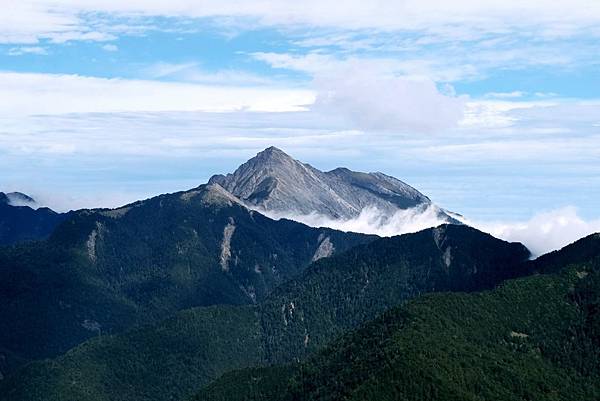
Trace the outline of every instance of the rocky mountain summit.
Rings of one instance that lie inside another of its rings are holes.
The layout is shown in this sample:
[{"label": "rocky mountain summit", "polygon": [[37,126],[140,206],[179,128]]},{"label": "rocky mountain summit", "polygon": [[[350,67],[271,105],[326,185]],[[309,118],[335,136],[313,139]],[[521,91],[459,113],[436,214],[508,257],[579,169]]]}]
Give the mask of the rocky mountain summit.
[{"label": "rocky mountain summit", "polygon": [[[275,147],[268,147],[230,174],[212,176],[208,183],[186,193],[185,197],[193,197],[198,191],[203,192],[205,200],[228,205],[239,204],[259,212],[274,219],[285,218],[316,227],[328,227],[344,231],[354,231],[380,235],[399,234],[446,223],[461,224],[452,214],[436,206],[428,197],[406,183],[380,172],[371,173],[355,172],[343,167],[325,172],[297,160]],[[0,245],[47,238],[61,222],[67,218],[70,213],[57,213],[40,205],[28,195],[18,192],[0,193]],[[365,212],[369,217],[369,230],[343,225],[360,217]],[[408,230],[395,227],[382,232],[370,228],[398,222],[409,225],[414,222]],[[395,219],[397,212],[407,212],[404,216]]]},{"label": "rocky mountain summit", "polygon": [[[396,211],[417,208],[425,211],[428,207],[435,207],[429,198],[411,186],[395,178],[379,172],[371,173],[354,172],[346,168],[339,168],[326,172],[321,171],[307,164],[294,159],[277,147],[269,147],[239,167],[235,172],[225,175],[214,175],[208,183],[218,184],[243,201],[246,205],[264,212],[290,217],[301,215],[318,214],[328,218],[345,220],[358,217],[366,208],[374,208],[386,216],[392,216]],[[439,209],[438,214],[443,222],[459,223],[443,210]]]}]

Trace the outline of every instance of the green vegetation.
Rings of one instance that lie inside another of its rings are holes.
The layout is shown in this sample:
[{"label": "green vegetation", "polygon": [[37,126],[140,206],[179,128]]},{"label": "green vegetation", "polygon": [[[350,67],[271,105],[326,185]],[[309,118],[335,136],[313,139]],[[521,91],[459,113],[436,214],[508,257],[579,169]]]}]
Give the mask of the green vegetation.
[{"label": "green vegetation", "polygon": [[[45,241],[0,248],[0,374],[5,375],[26,361],[56,356],[92,337],[116,333],[142,325],[155,323],[188,308],[221,304],[239,305],[255,303],[265,298],[274,287],[302,273],[311,262],[321,243],[327,238],[339,253],[355,245],[370,241],[375,237],[324,229],[317,229],[287,220],[275,221],[247,209],[229,199],[215,187],[201,187],[193,191],[160,196],[115,210],[76,211]],[[223,253],[223,244],[227,226],[231,237],[227,252]]]},{"label": "green vegetation", "polygon": [[[226,374],[220,379],[204,388],[193,400],[202,401],[378,400],[434,400],[445,401],[474,400],[600,400],[600,256],[600,237],[593,236],[529,265],[546,274],[508,281],[497,289],[480,293],[450,293],[425,295],[390,311],[358,330],[348,334],[303,363],[264,369],[246,369]],[[577,264],[570,264],[569,256],[575,257]],[[589,260],[582,262],[582,254],[586,254]]]},{"label": "green vegetation", "polygon": [[[465,226],[445,226],[414,234],[377,240],[315,263],[299,277],[277,288],[261,304],[254,306],[217,306],[207,310],[200,308],[182,312],[166,322],[113,336],[103,336],[86,342],[58,358],[28,365],[0,386],[0,401],[62,400],[94,401],[183,399],[227,371],[241,367],[260,366],[303,359],[348,330],[353,329],[406,300],[426,292],[456,290],[473,290],[492,287],[502,279],[526,271],[517,267],[529,256],[523,245],[504,242]],[[281,381],[270,377],[269,382],[274,385]]]},{"label": "green vegetation", "polygon": [[116,336],[101,336],[88,341],[53,361],[35,362],[26,366],[21,374],[8,379],[0,393],[3,400],[33,400],[56,401],[62,400],[97,401],[109,399],[124,400],[179,399],[182,394],[231,369],[254,365],[264,360],[259,327],[253,306],[233,307],[232,305],[191,309],[163,322],[151,329],[141,328]]},{"label": "green vegetation", "polygon": [[269,341],[266,346],[269,362],[284,362],[307,356],[333,339],[407,300],[428,292],[441,291],[469,291],[490,288],[507,278],[527,274],[528,270],[523,267],[523,262],[527,260],[529,253],[523,245],[504,242],[467,226],[446,225],[403,236],[380,239],[366,245],[355,247],[347,252],[312,265],[302,277],[280,286],[261,306],[264,328]]}]

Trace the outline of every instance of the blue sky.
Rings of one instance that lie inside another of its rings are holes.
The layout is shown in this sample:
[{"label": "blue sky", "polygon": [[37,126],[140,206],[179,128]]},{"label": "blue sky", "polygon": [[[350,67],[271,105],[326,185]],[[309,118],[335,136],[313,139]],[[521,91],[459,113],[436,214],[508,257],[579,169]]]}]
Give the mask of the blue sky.
[{"label": "blue sky", "polygon": [[516,1],[350,1],[343,3],[325,0],[304,2],[251,0],[193,1],[9,0],[0,21],[0,190],[20,190],[32,193],[57,209],[116,205],[140,198],[199,185],[214,173],[228,172],[263,148],[275,144],[297,158],[326,170],[341,165],[357,170],[386,172],[416,186],[440,205],[495,227],[520,224],[524,226],[541,214],[580,227],[578,233],[600,227],[596,200],[600,195],[600,2],[589,0],[553,1],[546,0]]}]

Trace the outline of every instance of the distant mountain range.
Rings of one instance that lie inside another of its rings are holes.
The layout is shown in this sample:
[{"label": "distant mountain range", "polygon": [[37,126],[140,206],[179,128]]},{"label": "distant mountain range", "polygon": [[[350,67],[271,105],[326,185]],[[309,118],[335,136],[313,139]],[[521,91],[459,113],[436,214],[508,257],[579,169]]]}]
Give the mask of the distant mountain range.
[{"label": "distant mountain range", "polygon": [[261,301],[274,287],[299,275],[312,262],[372,240],[373,236],[313,228],[288,220],[274,221],[241,205],[238,200],[216,185],[205,185],[195,190],[160,196],[116,209],[83,210],[71,213],[46,241],[29,243],[0,250],[0,339],[0,356],[13,361],[13,367],[29,360],[57,355],[93,336],[118,332],[134,326],[157,321],[186,308],[219,304],[251,304]]},{"label": "distant mountain range", "polygon": [[[338,168],[326,173],[294,159],[276,147],[269,147],[242,165],[232,174],[212,176],[208,183],[212,185],[218,185],[241,204],[274,218],[287,218],[318,226],[329,224],[321,218],[342,221],[356,218],[365,210],[376,210],[381,223],[385,223],[399,211],[413,210],[417,216],[428,211],[434,216],[437,224],[447,223],[460,224],[459,215],[446,211],[432,203],[430,199],[411,186],[393,177],[380,173],[369,173],[355,172],[345,168]],[[0,245],[47,238],[58,224],[67,218],[65,214],[57,213],[45,207],[39,207],[34,199],[25,194],[16,192],[5,194],[0,192]],[[319,217],[314,223],[301,217],[305,216]]]}]

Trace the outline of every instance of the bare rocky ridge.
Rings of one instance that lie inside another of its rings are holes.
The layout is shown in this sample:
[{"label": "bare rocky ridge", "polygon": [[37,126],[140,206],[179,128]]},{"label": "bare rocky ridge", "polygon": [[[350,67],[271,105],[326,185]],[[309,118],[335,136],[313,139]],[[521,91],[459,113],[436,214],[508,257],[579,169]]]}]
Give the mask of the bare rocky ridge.
[{"label": "bare rocky ridge", "polygon": [[[339,168],[326,172],[321,171],[309,165],[294,159],[278,148],[269,147],[242,165],[232,174],[214,176],[209,180],[209,184],[218,184],[250,206],[266,212],[279,213],[290,217],[314,213],[334,219],[349,219],[357,217],[366,208],[375,208],[389,217],[399,210],[414,208],[419,208],[424,210],[433,204],[430,199],[411,186],[395,178],[379,172],[373,173],[354,172],[346,168]],[[440,217],[450,223],[458,223],[455,219],[440,209]]]}]

